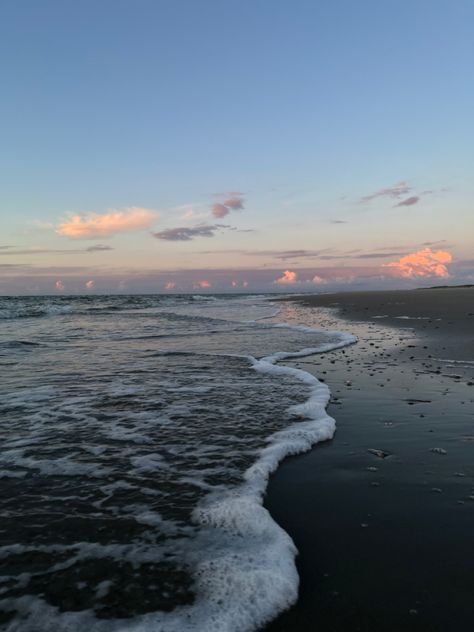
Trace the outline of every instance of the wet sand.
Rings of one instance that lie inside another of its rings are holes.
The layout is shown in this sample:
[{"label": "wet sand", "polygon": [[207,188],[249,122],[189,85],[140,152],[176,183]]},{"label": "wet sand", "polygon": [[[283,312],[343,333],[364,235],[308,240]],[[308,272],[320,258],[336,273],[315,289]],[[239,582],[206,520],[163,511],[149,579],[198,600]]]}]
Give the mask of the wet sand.
[{"label": "wet sand", "polygon": [[299,550],[298,565],[301,581],[299,603],[266,628],[267,632],[308,630],[329,631],[470,631],[474,630],[474,378],[474,289],[443,289],[406,292],[378,292],[300,297],[283,302],[285,320],[356,333],[360,343],[345,349],[304,359],[294,364],[327,381],[333,396],[328,412],[338,421],[335,440],[318,446],[309,453],[286,460],[272,477],[265,504],[279,524],[292,536]]}]

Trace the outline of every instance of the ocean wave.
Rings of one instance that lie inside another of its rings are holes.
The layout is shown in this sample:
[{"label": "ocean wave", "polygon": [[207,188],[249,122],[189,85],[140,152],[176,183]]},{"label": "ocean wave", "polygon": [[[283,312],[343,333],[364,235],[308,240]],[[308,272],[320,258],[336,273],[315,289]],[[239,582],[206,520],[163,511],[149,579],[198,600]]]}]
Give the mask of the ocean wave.
[{"label": "ocean wave", "polygon": [[[42,524],[36,544],[13,542],[0,549],[4,567],[23,568],[15,591],[15,571],[6,575],[1,607],[17,614],[6,627],[7,632],[33,632],[44,629],[103,632],[120,629],[135,632],[249,632],[259,628],[297,600],[299,580],[295,564],[296,546],[262,505],[269,477],[287,455],[300,453],[333,436],[336,422],[325,412],[330,395],[328,386],[306,371],[284,365],[285,361],[346,346],[356,341],[353,336],[333,332],[329,334],[297,325],[224,322],[228,337],[211,335],[216,323],[211,311],[207,331],[202,328],[203,317],[190,306],[190,321],[199,325],[194,335],[203,347],[191,349],[187,336],[157,338],[158,348],[138,353],[139,335],[135,336],[132,356],[128,346],[109,357],[96,341],[78,355],[55,356],[57,374],[74,359],[75,379],[37,384],[34,369],[29,383],[12,389],[0,404],[1,411],[10,414],[9,433],[0,458],[1,474],[20,489],[30,490],[17,498],[20,515],[52,514],[59,525],[64,524],[60,539],[66,539],[69,514],[74,513],[73,542],[58,542],[54,524]],[[159,577],[175,577],[175,585],[183,589],[172,604],[156,584]],[[103,605],[127,601],[134,604],[131,612],[119,619]],[[58,596],[70,581],[77,607],[66,607]],[[138,590],[136,603],[123,593],[123,575],[128,586]],[[148,601],[162,605],[149,612],[132,610]],[[115,541],[84,541],[88,538],[104,538],[114,529]],[[34,499],[37,482],[50,493]],[[256,306],[254,314],[266,314],[274,306]],[[236,319],[247,308],[235,303]],[[89,522],[98,525],[90,536],[86,533]],[[230,319],[232,308],[218,312]],[[97,337],[97,321],[91,320],[91,327]],[[56,589],[54,577],[63,578]],[[107,577],[100,574],[110,567]],[[30,559],[38,560],[32,569]]]},{"label": "ocean wave", "polygon": [[43,305],[38,305],[14,306],[10,308],[6,308],[0,309],[0,318],[5,320],[23,318],[31,318],[69,314],[72,310],[72,305],[49,305],[45,304]]}]

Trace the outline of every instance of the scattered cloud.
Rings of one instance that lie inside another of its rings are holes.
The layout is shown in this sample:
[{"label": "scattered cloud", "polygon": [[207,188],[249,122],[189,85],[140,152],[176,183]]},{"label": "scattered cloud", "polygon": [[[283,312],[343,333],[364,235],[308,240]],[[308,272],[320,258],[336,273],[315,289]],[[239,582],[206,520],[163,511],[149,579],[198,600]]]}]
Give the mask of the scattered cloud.
[{"label": "scattered cloud", "polygon": [[445,239],[441,239],[443,240],[431,241],[423,242],[423,244],[421,245],[428,246],[439,246],[443,245],[443,247],[450,247],[448,246],[447,245],[447,240]]},{"label": "scattered cloud", "polygon": [[149,228],[158,218],[156,211],[139,207],[132,207],[122,210],[117,210],[113,209],[103,214],[89,213],[82,215],[79,214],[71,215],[56,227],[56,233],[75,239],[93,239],[106,237],[110,237],[118,233],[142,230]]},{"label": "scattered cloud", "polygon": [[95,287],[95,283],[94,280],[88,280],[85,284],[85,288],[88,289],[93,289]]},{"label": "scattered cloud", "polygon": [[244,207],[244,201],[243,197],[239,194],[233,194],[233,195],[224,201],[224,206],[225,206],[233,210],[242,210]]},{"label": "scattered cloud", "polygon": [[55,288],[58,293],[80,294],[85,292],[85,285],[90,279],[95,281],[93,292],[99,287],[103,291],[122,293],[146,293],[156,291],[157,286],[171,291],[194,292],[245,292],[249,286],[255,291],[261,292],[270,291],[288,292],[297,291],[336,291],[351,288],[356,290],[419,287],[434,285],[440,282],[453,284],[472,283],[474,279],[474,259],[468,257],[451,262],[451,255],[446,248],[440,249],[418,248],[403,256],[390,259],[388,264],[373,261],[357,262],[342,261],[333,265],[315,265],[308,260],[309,266],[284,268],[265,266],[190,269],[180,268],[160,270],[153,266],[146,269],[124,268],[113,270],[104,268],[55,266],[40,268],[30,265],[0,265],[0,294],[48,294]]},{"label": "scattered cloud", "polygon": [[93,252],[110,251],[114,249],[110,246],[101,244],[97,244],[89,247],[86,250],[86,252]]},{"label": "scattered cloud", "polygon": [[189,241],[198,237],[214,237],[217,231],[224,228],[228,228],[228,226],[223,224],[216,224],[212,225],[206,224],[201,224],[194,227],[180,227],[168,229],[158,232],[152,234],[158,239],[170,241]]},{"label": "scattered cloud", "polygon": [[5,264],[1,263],[0,266],[0,271],[3,270],[10,271],[14,271],[18,270],[23,271],[27,268],[31,268],[32,267],[28,264]]},{"label": "scattered cloud", "polygon": [[407,254],[406,249],[405,251],[383,252],[377,252],[365,253],[355,254],[351,256],[351,258],[358,259],[372,259],[402,256]]},{"label": "scattered cloud", "polygon": [[396,207],[411,206],[416,204],[419,202],[420,198],[419,196],[411,196],[401,201],[394,206]]},{"label": "scattered cloud", "polygon": [[405,278],[428,277],[434,277],[447,278],[449,274],[446,264],[453,262],[450,252],[440,250],[434,251],[429,248],[426,248],[417,252],[405,256],[399,259],[399,261],[383,264],[382,268],[386,270],[390,269],[390,275]]},{"label": "scattered cloud", "polygon": [[241,251],[241,254],[252,256],[262,256],[282,260],[306,258],[319,258],[324,253],[332,249],[312,250],[298,249],[300,250],[271,250],[249,251]]},{"label": "scattered cloud", "polygon": [[229,214],[230,210],[226,205],[219,203],[217,203],[212,205],[212,213],[216,218],[220,218],[224,217]]},{"label": "scattered cloud", "polygon": [[[264,251],[258,254],[263,254],[267,256],[270,256],[276,259],[285,260],[289,259],[310,258],[317,257],[320,251],[296,250],[288,250],[286,251]],[[251,254],[256,254],[255,252]]]},{"label": "scattered cloud", "polygon": [[244,207],[244,201],[243,194],[238,192],[229,192],[226,194],[214,194],[215,196],[220,197],[225,197],[224,202],[215,203],[211,205],[212,214],[217,218],[221,218],[224,217],[230,213],[230,211],[242,210]]},{"label": "scattered cloud", "polygon": [[288,270],[284,271],[282,276],[274,282],[280,285],[289,285],[294,284],[298,282],[298,276],[296,272]]},{"label": "scattered cloud", "polygon": [[247,280],[239,281],[234,279],[234,280],[231,281],[231,287],[234,288],[240,288],[238,287],[244,288],[248,287],[248,282]]},{"label": "scattered cloud", "polygon": [[62,255],[81,254],[99,251],[106,251],[114,249],[108,246],[99,245],[84,249],[59,249],[36,247],[23,249],[10,247],[0,248],[0,256],[31,255],[42,255],[47,254]]},{"label": "scattered cloud", "polygon": [[364,196],[360,199],[360,203],[366,203],[378,198],[382,197],[399,198],[402,196],[409,194],[412,189],[405,181],[401,181],[391,186],[380,189],[368,195]]},{"label": "scattered cloud", "polygon": [[193,284],[193,288],[196,289],[208,289],[212,287],[210,281],[206,280],[199,280]]},{"label": "scattered cloud", "polygon": [[212,193],[212,196],[217,198],[234,197],[243,197],[245,193],[238,191],[228,191],[226,192],[216,192]]}]

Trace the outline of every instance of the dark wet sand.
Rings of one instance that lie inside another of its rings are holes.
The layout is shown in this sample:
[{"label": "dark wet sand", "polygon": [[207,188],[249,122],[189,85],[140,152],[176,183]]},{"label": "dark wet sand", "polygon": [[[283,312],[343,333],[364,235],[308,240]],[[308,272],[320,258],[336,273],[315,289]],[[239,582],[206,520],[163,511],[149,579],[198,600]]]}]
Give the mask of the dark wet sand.
[{"label": "dark wet sand", "polygon": [[[474,315],[474,288],[401,292],[376,292],[302,297],[284,304],[302,323],[356,333],[360,343],[347,349],[305,359],[293,365],[309,370],[329,384],[333,397],[328,412],[337,419],[336,438],[306,454],[286,460],[272,477],[265,504],[279,524],[292,536],[299,550],[300,596],[298,604],[267,627],[267,632],[296,631],[402,631],[471,632],[474,628]],[[330,310],[300,308],[300,304],[335,308]],[[381,450],[389,455],[384,458],[368,450]],[[412,316],[424,319],[400,319],[395,316]]]}]

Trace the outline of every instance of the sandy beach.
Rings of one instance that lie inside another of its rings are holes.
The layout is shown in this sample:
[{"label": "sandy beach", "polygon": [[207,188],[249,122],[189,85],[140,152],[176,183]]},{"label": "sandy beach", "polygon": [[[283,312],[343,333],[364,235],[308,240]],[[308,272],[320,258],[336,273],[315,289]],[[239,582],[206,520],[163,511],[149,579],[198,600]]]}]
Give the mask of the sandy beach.
[{"label": "sandy beach", "polygon": [[297,323],[355,333],[360,342],[348,348],[308,358],[294,364],[325,380],[333,392],[329,412],[338,421],[335,440],[318,446],[307,454],[286,459],[272,478],[265,504],[279,524],[291,535],[299,550],[300,597],[297,605],[266,628],[268,632],[302,630],[335,631],[471,631],[474,621],[472,539],[474,525],[474,288],[448,288],[407,291],[367,292],[295,297],[284,301],[284,309]]}]

